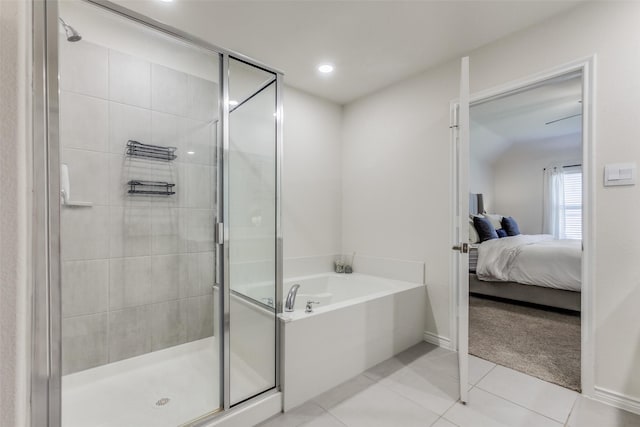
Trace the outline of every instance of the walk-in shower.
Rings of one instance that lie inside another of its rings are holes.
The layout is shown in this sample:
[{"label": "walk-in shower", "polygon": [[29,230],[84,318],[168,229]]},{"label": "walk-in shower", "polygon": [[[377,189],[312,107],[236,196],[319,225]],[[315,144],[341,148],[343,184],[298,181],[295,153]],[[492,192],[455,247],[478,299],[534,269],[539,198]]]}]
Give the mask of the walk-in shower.
[{"label": "walk-in shower", "polygon": [[48,277],[36,292],[35,307],[50,315],[35,317],[36,351],[43,357],[34,359],[34,419],[39,425],[73,427],[112,426],[173,426],[196,423],[279,387],[277,315],[281,305],[281,244],[279,216],[281,136],[281,74],[246,58],[208,44],[111,3],[73,0],[46,4],[42,19],[61,24],[43,34],[48,79],[46,149],[40,154],[47,168],[41,172],[44,193],[54,195],[42,209],[47,237]]}]

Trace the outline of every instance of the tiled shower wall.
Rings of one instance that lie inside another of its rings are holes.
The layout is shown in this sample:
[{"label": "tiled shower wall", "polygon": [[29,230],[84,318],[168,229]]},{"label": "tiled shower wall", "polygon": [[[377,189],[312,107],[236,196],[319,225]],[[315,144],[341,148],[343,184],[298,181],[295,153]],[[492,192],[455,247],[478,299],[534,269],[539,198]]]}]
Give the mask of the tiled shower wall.
[{"label": "tiled shower wall", "polygon": [[[69,167],[71,201],[91,201],[92,207],[61,206],[63,375],[213,335],[213,313],[214,253],[213,230],[215,215],[217,85],[213,82],[85,41],[70,43],[63,39],[60,43],[60,121],[61,161]],[[171,162],[151,161],[125,156],[126,142],[130,139],[152,144],[176,146],[178,158]],[[167,181],[175,183],[176,194],[171,196],[130,196],[126,182],[132,179]]]}]

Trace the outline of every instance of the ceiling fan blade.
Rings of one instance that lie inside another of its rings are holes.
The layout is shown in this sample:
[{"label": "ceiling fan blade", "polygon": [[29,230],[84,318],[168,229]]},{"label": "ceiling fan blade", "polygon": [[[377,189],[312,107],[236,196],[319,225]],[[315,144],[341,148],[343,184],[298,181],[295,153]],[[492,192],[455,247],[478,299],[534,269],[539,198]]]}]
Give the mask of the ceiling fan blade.
[{"label": "ceiling fan blade", "polygon": [[578,114],[573,115],[558,119],[547,122],[544,124],[547,125],[552,124],[557,122],[571,118],[578,117],[578,116],[582,116],[582,113],[578,113]]}]

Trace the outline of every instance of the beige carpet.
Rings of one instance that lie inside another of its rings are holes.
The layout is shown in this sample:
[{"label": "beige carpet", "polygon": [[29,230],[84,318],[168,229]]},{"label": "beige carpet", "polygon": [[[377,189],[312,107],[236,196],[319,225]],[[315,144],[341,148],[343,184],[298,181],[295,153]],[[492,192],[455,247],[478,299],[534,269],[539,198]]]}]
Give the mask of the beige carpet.
[{"label": "beige carpet", "polygon": [[563,313],[470,296],[469,313],[469,353],[481,358],[513,369],[576,391],[580,391],[580,317],[576,314]]}]

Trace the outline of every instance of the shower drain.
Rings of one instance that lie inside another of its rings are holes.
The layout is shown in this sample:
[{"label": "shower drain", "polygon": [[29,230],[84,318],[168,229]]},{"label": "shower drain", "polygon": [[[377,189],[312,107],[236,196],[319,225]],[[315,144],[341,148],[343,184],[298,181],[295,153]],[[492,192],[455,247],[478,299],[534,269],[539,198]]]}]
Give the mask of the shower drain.
[{"label": "shower drain", "polygon": [[155,405],[159,407],[165,406],[166,405],[170,402],[170,398],[165,397],[156,401]]}]

